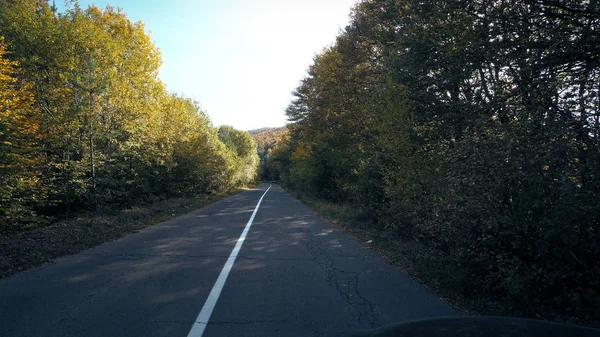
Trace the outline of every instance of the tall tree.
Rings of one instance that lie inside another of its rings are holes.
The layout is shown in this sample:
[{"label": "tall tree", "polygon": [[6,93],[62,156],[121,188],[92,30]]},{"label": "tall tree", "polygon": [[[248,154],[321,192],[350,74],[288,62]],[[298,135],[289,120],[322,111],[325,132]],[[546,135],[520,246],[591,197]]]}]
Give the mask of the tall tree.
[{"label": "tall tree", "polygon": [[[36,215],[55,216],[68,215],[71,210],[116,204],[121,207],[158,198],[206,193],[219,193],[240,185],[253,183],[258,165],[255,145],[248,134],[235,138],[237,150],[233,151],[218,139],[218,131],[194,101],[168,93],[157,74],[161,63],[159,49],[153,44],[142,23],[130,21],[122,11],[109,6],[103,10],[93,6],[83,9],[75,2],[70,2],[65,13],[59,13],[48,5],[47,1],[29,0],[22,1],[0,0],[0,31],[6,36],[7,46],[2,45],[2,57],[6,56],[2,71],[10,77],[3,85],[10,87],[2,93],[17,97],[13,92],[28,98],[30,113],[24,114],[26,104],[7,108],[2,125],[14,123],[9,134],[2,131],[7,143],[15,144],[26,138],[31,140],[31,146],[23,146],[23,158],[35,159],[35,173],[37,185],[23,188],[31,197],[16,205],[22,208],[21,214],[28,214],[37,219]],[[11,169],[0,173],[0,178],[15,181],[17,151],[6,160]],[[18,197],[13,187],[1,190],[5,202]],[[24,216],[10,215],[18,222],[25,222]],[[25,129],[33,131],[34,135],[25,137]],[[19,71],[12,74],[15,63],[19,64]]]},{"label": "tall tree", "polygon": [[593,275],[597,270],[600,211],[594,200],[600,190],[598,131],[598,33],[600,6],[597,1],[528,1],[370,0],[357,3],[350,23],[333,44],[316,57],[287,111],[291,123],[289,136],[274,148],[270,166],[277,170],[288,187],[313,193],[337,202],[349,203],[372,224],[397,231],[404,237],[414,237],[449,256],[463,269],[465,277],[460,280],[466,290],[475,288],[489,296],[503,296],[526,313],[534,305],[567,308],[569,299],[576,298],[582,307],[593,308],[599,299]]},{"label": "tall tree", "polygon": [[33,106],[33,92],[30,84],[18,80],[15,76],[18,72],[18,62],[6,60],[6,45],[0,36],[0,187],[0,220],[4,225],[18,228],[18,222],[22,221],[21,225],[31,221],[33,213],[30,207],[36,202],[40,192],[39,179],[39,167],[40,157],[37,151],[38,144],[39,118]]}]

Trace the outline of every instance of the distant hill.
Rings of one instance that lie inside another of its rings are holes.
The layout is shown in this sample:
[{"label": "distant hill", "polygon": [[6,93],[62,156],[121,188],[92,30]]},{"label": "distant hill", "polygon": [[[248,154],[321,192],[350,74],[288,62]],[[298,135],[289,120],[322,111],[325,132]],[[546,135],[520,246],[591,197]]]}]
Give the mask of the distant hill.
[{"label": "distant hill", "polygon": [[256,142],[256,146],[258,151],[258,155],[262,157],[271,149],[283,134],[287,132],[287,128],[284,126],[277,128],[262,128],[248,131],[252,136]]},{"label": "distant hill", "polygon": [[248,133],[252,134],[250,135],[255,135],[266,132],[279,130],[281,129],[285,129],[285,127],[264,127],[258,129],[248,130]]},{"label": "distant hill", "polygon": [[248,131],[254,138],[257,144],[257,151],[260,159],[261,171],[261,180],[271,180],[272,178],[267,163],[269,155],[269,151],[275,146],[277,142],[283,135],[287,133],[287,128],[285,127],[271,128],[273,127],[267,127]]},{"label": "distant hill", "polygon": [[286,127],[267,127],[248,131],[254,138],[257,144],[257,149],[259,156],[263,157],[275,144],[280,137],[287,131]]}]

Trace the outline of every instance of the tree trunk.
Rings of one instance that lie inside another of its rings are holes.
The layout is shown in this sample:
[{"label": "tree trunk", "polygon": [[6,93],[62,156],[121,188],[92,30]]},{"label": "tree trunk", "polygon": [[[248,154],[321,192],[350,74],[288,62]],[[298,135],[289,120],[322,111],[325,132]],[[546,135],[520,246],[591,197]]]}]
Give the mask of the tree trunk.
[{"label": "tree trunk", "polygon": [[94,159],[94,141],[93,137],[94,135],[93,118],[92,114],[93,110],[93,95],[91,91],[89,94],[89,147],[90,153],[89,158],[90,164],[91,178],[91,182],[93,202],[93,209],[95,210],[97,207],[96,184],[95,166]]}]

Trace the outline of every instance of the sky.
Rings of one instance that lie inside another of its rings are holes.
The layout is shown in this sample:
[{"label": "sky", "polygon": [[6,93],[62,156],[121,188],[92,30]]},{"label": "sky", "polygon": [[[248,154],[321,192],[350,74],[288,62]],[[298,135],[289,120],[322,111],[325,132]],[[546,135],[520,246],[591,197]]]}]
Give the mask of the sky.
[{"label": "sky", "polygon": [[[167,86],[168,90],[197,100],[215,125],[229,125],[242,130],[280,126],[286,123],[285,110],[292,98],[291,94],[304,76],[316,53],[334,42],[337,35],[348,23],[350,11],[356,0],[79,0],[81,7],[87,7],[90,3],[102,8],[108,4],[122,9],[132,21],[142,21],[162,54],[162,64],[159,77]],[[57,7],[62,11],[64,7],[61,0],[56,0]]]}]

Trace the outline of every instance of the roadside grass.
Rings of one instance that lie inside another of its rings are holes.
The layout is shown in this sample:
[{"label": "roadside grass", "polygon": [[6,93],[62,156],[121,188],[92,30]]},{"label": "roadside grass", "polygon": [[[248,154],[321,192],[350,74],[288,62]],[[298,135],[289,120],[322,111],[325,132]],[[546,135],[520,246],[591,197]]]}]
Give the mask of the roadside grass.
[{"label": "roadside grass", "polygon": [[50,225],[19,232],[7,233],[0,232],[0,279],[14,274],[46,263],[63,256],[73,254],[99,245],[106,242],[113,241],[127,234],[132,233],[208,205],[229,196],[240,192],[244,189],[236,189],[223,194],[200,195],[193,197],[167,199],[126,209],[101,208],[93,212],[81,212],[67,219],[60,220]]}]

